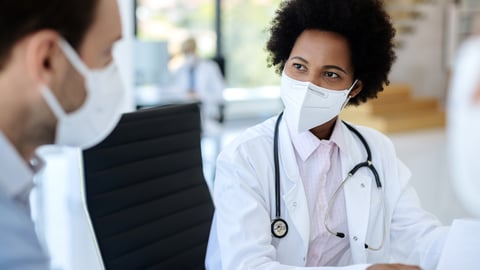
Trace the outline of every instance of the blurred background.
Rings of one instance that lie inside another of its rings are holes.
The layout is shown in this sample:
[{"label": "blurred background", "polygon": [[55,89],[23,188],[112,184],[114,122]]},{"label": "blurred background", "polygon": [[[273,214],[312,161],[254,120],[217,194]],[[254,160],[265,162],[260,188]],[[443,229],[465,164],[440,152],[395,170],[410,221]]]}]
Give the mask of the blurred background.
[{"label": "blurred background", "polygon": [[[278,87],[280,79],[273,69],[268,67],[265,45],[268,35],[267,29],[280,0],[120,0],[125,38],[115,51],[125,83],[130,91],[131,110],[203,99],[178,93],[172,85],[176,73],[188,59],[182,52],[182,43],[191,36],[196,40],[198,58],[215,63],[220,70],[224,85],[222,102],[211,106],[220,106],[218,117],[202,118],[204,130],[202,141],[205,179],[210,186],[214,180],[215,160],[220,150],[246,128],[261,122],[283,110]],[[419,194],[423,207],[433,213],[445,224],[450,224],[453,219],[472,215],[467,206],[460,204],[459,195],[452,186],[456,177],[450,173],[446,143],[446,105],[451,69],[459,45],[477,30],[475,18],[480,15],[480,0],[386,0],[386,5],[397,31],[396,48],[398,58],[391,73],[391,83],[377,99],[365,105],[347,109],[341,114],[345,120],[373,127],[387,134],[396,146],[399,158],[412,170],[412,183]],[[100,269],[93,238],[85,213],[81,191],[82,169],[79,149],[45,147],[38,151],[48,161],[46,169],[36,179],[37,184],[32,197],[33,214],[43,243],[52,255],[52,269]]]}]

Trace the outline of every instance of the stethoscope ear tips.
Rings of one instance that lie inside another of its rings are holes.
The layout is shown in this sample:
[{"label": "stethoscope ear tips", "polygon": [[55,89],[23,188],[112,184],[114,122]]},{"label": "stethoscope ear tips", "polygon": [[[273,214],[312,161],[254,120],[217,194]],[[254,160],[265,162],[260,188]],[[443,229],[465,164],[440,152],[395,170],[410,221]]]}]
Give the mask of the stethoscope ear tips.
[{"label": "stethoscope ear tips", "polygon": [[345,236],[345,234],[340,232],[338,232],[337,231],[336,236],[343,239]]}]

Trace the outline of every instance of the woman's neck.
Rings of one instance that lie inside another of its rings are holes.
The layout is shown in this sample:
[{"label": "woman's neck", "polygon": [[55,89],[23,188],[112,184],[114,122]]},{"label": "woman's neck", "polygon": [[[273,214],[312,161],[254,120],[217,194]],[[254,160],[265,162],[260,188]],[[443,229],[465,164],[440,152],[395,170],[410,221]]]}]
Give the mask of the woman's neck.
[{"label": "woman's neck", "polygon": [[321,125],[314,128],[310,129],[310,132],[315,135],[318,139],[322,140],[326,140],[330,139],[332,133],[336,122],[338,118],[338,116]]}]

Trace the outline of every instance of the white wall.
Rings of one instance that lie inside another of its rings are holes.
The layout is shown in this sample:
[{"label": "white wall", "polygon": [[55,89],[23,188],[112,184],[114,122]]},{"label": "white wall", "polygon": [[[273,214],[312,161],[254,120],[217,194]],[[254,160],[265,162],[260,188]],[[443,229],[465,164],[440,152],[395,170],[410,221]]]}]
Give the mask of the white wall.
[{"label": "white wall", "polygon": [[446,30],[446,18],[447,20],[445,5],[446,0],[437,0],[430,4],[419,5],[418,10],[423,14],[422,18],[418,19],[415,24],[415,31],[411,34],[406,34],[403,38],[404,42],[404,47],[397,50],[397,60],[392,69],[390,79],[392,83],[409,83],[412,87],[414,95],[419,96],[430,96],[437,97],[440,101],[444,101],[447,85],[446,66],[444,56],[444,45],[448,34]]},{"label": "white wall", "polygon": [[392,140],[394,144],[399,158],[412,172],[411,183],[417,192],[423,208],[438,217],[443,224],[448,225],[455,219],[468,217],[472,217],[460,201],[458,195],[454,190],[454,185],[450,171],[450,164],[447,157],[447,143],[445,129],[430,129],[406,133],[390,134],[389,136]]},{"label": "white wall", "polygon": [[[449,68],[455,53],[456,45],[452,37],[454,28],[459,26],[454,24],[452,6],[449,0],[437,0],[430,4],[421,5],[419,11],[423,13],[423,17],[416,22],[415,32],[404,37],[405,46],[397,50],[397,61],[394,66],[390,78],[392,83],[410,83],[415,96],[426,96],[437,97],[443,104],[447,97]],[[447,160],[445,129],[433,129],[423,131],[395,134],[390,135],[396,147],[399,156],[412,171],[412,185],[416,188],[424,208],[435,214],[445,224],[449,224],[454,219],[470,216],[454,191],[454,179],[449,170],[450,166]]]}]

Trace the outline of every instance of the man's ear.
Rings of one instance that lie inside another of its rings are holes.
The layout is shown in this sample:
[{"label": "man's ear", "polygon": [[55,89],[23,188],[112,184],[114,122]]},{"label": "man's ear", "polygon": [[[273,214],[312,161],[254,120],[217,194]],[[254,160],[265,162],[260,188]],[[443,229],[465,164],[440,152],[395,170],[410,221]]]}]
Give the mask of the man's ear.
[{"label": "man's ear", "polygon": [[355,97],[358,94],[362,91],[363,87],[363,82],[360,80],[358,80],[355,86],[351,91],[349,95],[350,95],[351,98]]},{"label": "man's ear", "polygon": [[66,72],[65,58],[58,45],[57,46],[60,36],[56,32],[48,30],[42,30],[31,35],[25,40],[26,44],[26,67],[29,74],[33,80],[40,84],[50,85],[54,84],[56,77]]}]

